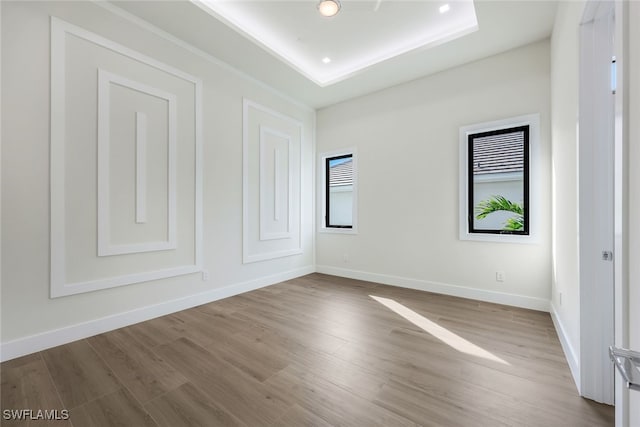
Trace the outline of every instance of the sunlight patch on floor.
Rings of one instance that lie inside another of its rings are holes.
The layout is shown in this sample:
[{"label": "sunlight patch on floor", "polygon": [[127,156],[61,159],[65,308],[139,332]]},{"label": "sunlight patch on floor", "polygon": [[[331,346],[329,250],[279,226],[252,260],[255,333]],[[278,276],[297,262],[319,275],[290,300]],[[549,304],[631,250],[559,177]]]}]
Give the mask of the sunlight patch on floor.
[{"label": "sunlight patch on floor", "polygon": [[460,352],[489,360],[503,364],[508,365],[510,364],[502,359],[463,338],[392,299],[368,295],[373,299],[441,341]]}]

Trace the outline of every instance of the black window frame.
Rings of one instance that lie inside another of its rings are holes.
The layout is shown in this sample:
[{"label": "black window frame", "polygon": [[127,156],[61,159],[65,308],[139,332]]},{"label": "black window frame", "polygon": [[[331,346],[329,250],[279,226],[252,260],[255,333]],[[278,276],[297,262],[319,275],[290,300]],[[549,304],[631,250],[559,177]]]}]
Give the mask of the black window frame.
[{"label": "black window frame", "polygon": [[[467,137],[467,197],[468,195],[467,208],[468,234],[494,234],[528,236],[530,235],[530,154],[530,124],[517,126],[481,132],[469,133]],[[518,132],[523,130],[523,151],[523,203],[524,219],[523,230],[501,230],[476,229],[474,226],[474,176],[473,172],[474,168],[473,143],[474,139],[479,138]]]},{"label": "black window frame", "polygon": [[325,159],[325,228],[346,229],[353,229],[353,217],[352,220],[352,225],[331,225],[330,220],[330,161],[337,160],[347,158],[353,159],[353,153],[348,153],[335,156],[327,157]]}]

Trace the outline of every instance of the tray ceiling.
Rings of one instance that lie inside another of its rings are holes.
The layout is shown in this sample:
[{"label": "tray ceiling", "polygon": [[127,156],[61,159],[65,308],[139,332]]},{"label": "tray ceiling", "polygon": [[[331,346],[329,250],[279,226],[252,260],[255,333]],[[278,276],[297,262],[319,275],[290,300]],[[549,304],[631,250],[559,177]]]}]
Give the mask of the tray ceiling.
[{"label": "tray ceiling", "polygon": [[[342,11],[333,18],[324,18],[318,14],[315,0],[242,0],[224,1],[200,0],[197,4],[189,0],[167,1],[115,1],[98,3],[132,19],[142,19],[141,25],[150,24],[198,49],[202,53],[260,82],[295,101],[313,108],[320,108],[474,61],[550,37],[557,7],[557,1],[531,0],[413,0],[381,0],[379,5],[374,0],[342,0]],[[441,14],[438,8],[449,3],[450,11]],[[321,62],[329,57],[330,63]]]}]

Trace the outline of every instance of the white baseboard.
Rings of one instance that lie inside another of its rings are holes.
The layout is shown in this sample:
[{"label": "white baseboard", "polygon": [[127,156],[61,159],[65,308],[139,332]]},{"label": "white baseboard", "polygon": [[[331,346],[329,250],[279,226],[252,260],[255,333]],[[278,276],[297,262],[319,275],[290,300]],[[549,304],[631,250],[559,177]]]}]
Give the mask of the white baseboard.
[{"label": "white baseboard", "polygon": [[165,315],[267,286],[315,272],[313,266],[309,266],[227,286],[169,301],[124,312],[66,327],[45,332],[6,342],[0,343],[0,361],[5,361],[67,343]]},{"label": "white baseboard", "polygon": [[353,270],[329,266],[317,265],[315,272],[390,285],[454,296],[513,306],[541,311],[549,312],[549,301],[545,299],[486,290],[470,288],[454,285],[396,276]]},{"label": "white baseboard", "polygon": [[580,367],[579,360],[574,349],[569,340],[565,329],[559,317],[555,307],[552,302],[550,305],[550,314],[561,344],[564,353],[571,371],[575,384],[579,393],[581,389],[580,376]]}]

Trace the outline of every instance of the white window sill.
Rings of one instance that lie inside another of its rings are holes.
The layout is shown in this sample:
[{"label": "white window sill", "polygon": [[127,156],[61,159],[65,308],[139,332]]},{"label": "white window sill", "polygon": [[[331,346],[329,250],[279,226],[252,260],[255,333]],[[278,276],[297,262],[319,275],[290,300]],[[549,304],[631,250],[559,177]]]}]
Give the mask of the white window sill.
[{"label": "white window sill", "polygon": [[336,234],[349,234],[354,235],[358,234],[357,229],[358,228],[330,228],[323,227],[319,229],[320,234],[321,233]]},{"label": "white window sill", "polygon": [[537,234],[523,235],[497,234],[469,233],[463,231],[460,235],[460,240],[465,241],[493,242],[504,243],[531,244],[539,244],[539,239]]}]

